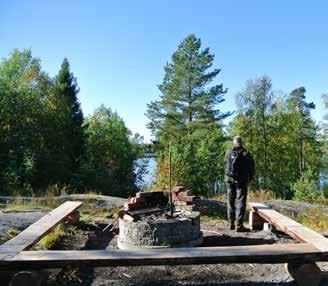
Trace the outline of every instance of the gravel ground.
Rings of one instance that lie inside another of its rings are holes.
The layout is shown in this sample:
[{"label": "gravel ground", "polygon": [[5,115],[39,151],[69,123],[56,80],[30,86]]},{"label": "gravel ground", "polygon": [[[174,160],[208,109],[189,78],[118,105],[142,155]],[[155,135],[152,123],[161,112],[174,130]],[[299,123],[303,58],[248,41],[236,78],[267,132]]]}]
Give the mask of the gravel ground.
[{"label": "gravel ground", "polygon": [[15,212],[4,212],[0,211],[0,237],[3,241],[4,240],[8,239],[7,231],[10,229],[13,229],[21,231],[27,227],[31,224],[38,220],[48,212],[44,211],[35,211],[31,210],[33,211]]},{"label": "gravel ground", "polygon": [[[100,286],[111,285],[115,286],[128,285],[220,285],[284,286],[295,285],[281,264],[260,265],[252,264],[227,264],[223,265],[203,265],[181,266],[153,266],[131,267],[116,267],[67,269],[58,276],[50,280],[48,285],[66,285],[69,279],[69,285],[83,285]],[[218,225],[203,223],[202,225],[204,233],[204,242],[203,246],[215,246],[269,244],[276,243],[292,243],[295,242],[285,235],[262,232],[237,233],[226,229],[226,223]],[[117,248],[116,237],[113,233],[100,231],[106,225],[99,225],[99,229],[91,231],[84,231],[75,236],[74,239],[64,240],[61,245],[58,245],[58,249],[94,249]],[[86,240],[83,248],[75,247],[82,244],[82,240]]]},{"label": "gravel ground", "polygon": [[[279,264],[225,264],[223,265],[203,265],[181,266],[157,266],[101,268],[93,268],[83,267],[76,269],[67,268],[62,270],[59,274],[49,279],[46,285],[51,286],[67,285],[96,286],[104,286],[109,285],[118,286],[129,285],[154,286],[165,285],[190,285],[195,286],[199,285],[244,286],[295,286],[295,284],[285,271],[283,265]],[[210,221],[201,223],[204,236],[204,246],[252,245],[259,244],[288,243],[295,243],[288,237],[281,234],[276,234],[260,231],[254,231],[247,233],[237,233],[233,231],[227,230],[227,224],[223,221],[214,223]],[[117,248],[115,233],[101,231],[107,224],[99,224],[95,226],[79,224],[79,231],[75,236],[61,241],[54,249],[96,249]],[[0,235],[4,235],[9,228],[23,229],[44,215],[45,211],[0,213]],[[328,270],[328,263],[319,263],[323,270]],[[322,286],[328,284],[322,283]]]}]

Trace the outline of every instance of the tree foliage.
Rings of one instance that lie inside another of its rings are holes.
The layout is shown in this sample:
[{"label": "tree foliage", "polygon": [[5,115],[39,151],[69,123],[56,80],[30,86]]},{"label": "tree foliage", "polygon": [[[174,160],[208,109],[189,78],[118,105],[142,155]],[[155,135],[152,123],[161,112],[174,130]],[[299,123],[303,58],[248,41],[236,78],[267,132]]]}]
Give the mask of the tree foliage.
[{"label": "tree foliage", "polygon": [[304,184],[309,181],[305,178],[306,174],[312,173],[312,177],[311,184],[318,179],[319,174],[322,167],[320,163],[321,151],[321,146],[319,142],[319,132],[318,128],[311,117],[310,111],[315,108],[313,103],[307,103],[305,95],[306,91],[304,87],[296,88],[288,95],[282,95],[281,93],[271,91],[271,80],[266,77],[262,77],[254,81],[248,81],[245,90],[238,94],[238,99],[241,106],[238,113],[232,123],[229,131],[231,135],[239,134],[243,136],[248,149],[252,152],[256,163],[256,179],[252,188],[268,189],[273,191],[279,196],[291,198],[296,190],[296,181],[300,185]]},{"label": "tree foliage", "polygon": [[84,142],[82,125],[83,123],[83,114],[77,97],[79,90],[76,79],[70,70],[69,61],[65,58],[55,79],[55,94],[57,102],[59,102],[60,113],[60,121],[63,125],[59,127],[62,131],[61,138],[70,140],[61,142],[62,148],[67,155],[68,155],[72,165],[72,169],[78,167],[79,160],[83,152]]},{"label": "tree foliage", "polygon": [[[133,137],[117,114],[103,107],[99,108],[93,116],[84,120],[78,97],[79,90],[76,79],[70,69],[68,60],[64,59],[57,76],[52,78],[42,70],[40,60],[33,57],[30,50],[14,50],[9,57],[0,63],[0,194],[25,193],[42,193],[51,184],[68,185],[72,189],[79,191],[89,190],[125,196],[135,188],[135,177],[136,159],[143,156],[142,138]],[[86,174],[93,174],[89,178]]]},{"label": "tree foliage", "polygon": [[240,134],[243,135],[248,143],[248,147],[252,153],[257,164],[257,170],[255,182],[256,186],[262,185],[264,189],[268,188],[269,164],[269,151],[268,144],[270,139],[269,122],[269,112],[272,102],[271,81],[268,77],[264,76],[255,81],[250,80],[246,84],[246,89],[237,95],[240,107],[239,109],[243,126]]},{"label": "tree foliage", "polygon": [[[226,92],[222,84],[210,85],[220,72],[219,68],[211,70],[215,54],[210,53],[209,48],[201,49],[201,40],[190,34],[180,44],[172,56],[172,61],[163,68],[165,73],[163,83],[159,85],[160,99],[152,102],[148,106],[147,116],[150,120],[148,126],[153,132],[157,141],[157,184],[162,187],[168,187],[168,144],[171,140],[173,147],[172,153],[173,163],[173,183],[182,184],[193,189],[194,192],[206,194],[211,189],[211,185],[222,176],[221,160],[223,155],[222,145],[224,141],[222,129],[218,123],[230,113],[224,113],[218,108],[220,103],[224,101],[223,97]],[[207,168],[207,172],[204,176],[204,168]]]},{"label": "tree foliage", "polygon": [[133,143],[130,139],[131,134],[118,114],[113,112],[108,107],[100,106],[91,117],[88,117],[85,122],[86,128],[86,152],[82,167],[81,173],[83,177],[84,186],[89,189],[104,190],[103,194],[120,195],[128,196],[135,188],[134,184],[136,176],[134,172],[135,164],[135,160],[140,154],[139,145]]},{"label": "tree foliage", "polygon": [[321,161],[322,163],[320,175],[321,182],[323,185],[323,189],[326,190],[327,195],[328,193],[328,94],[325,94],[322,96],[323,100],[324,107],[326,111],[324,115],[323,120],[321,127],[322,130],[320,138],[321,143],[322,147],[322,159]]}]

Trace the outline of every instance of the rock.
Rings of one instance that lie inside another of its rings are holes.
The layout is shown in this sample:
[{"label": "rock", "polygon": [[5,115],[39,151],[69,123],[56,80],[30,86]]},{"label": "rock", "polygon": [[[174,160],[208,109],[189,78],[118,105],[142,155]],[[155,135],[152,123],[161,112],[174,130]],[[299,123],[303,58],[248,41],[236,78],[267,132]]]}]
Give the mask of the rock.
[{"label": "rock", "polygon": [[301,264],[302,265],[287,263],[289,264],[285,264],[285,268],[287,272],[291,275],[296,282],[298,286],[318,286],[321,281],[322,277],[321,276],[321,271],[317,264],[313,263]]}]

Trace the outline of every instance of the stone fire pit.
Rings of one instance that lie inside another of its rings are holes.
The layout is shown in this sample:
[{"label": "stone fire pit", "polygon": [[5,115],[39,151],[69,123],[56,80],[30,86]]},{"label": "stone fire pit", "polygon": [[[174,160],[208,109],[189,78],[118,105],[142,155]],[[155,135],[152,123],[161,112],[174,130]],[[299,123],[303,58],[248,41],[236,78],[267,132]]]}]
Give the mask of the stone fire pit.
[{"label": "stone fire pit", "polygon": [[203,240],[202,233],[200,229],[200,213],[194,210],[195,207],[193,201],[197,198],[188,195],[188,191],[184,191],[182,187],[176,187],[174,190],[173,201],[175,205],[176,212],[171,216],[169,211],[160,211],[167,206],[169,191],[161,191],[137,193],[136,197],[130,199],[125,205],[125,209],[120,212],[118,246],[121,249],[156,248],[181,247],[186,247],[197,246],[201,244]]}]

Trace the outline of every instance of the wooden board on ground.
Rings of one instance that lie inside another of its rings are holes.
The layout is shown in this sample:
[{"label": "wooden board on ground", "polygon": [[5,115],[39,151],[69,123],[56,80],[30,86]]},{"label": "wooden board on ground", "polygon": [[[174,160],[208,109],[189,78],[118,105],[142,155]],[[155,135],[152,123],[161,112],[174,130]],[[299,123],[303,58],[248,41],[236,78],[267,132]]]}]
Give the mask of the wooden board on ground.
[{"label": "wooden board on ground", "polygon": [[259,203],[253,203],[249,202],[248,205],[257,213],[263,218],[267,221],[273,225],[279,230],[302,242],[306,242],[313,245],[319,250],[323,252],[328,252],[328,239],[316,232],[289,218],[263,204]]},{"label": "wooden board on ground", "polygon": [[[48,233],[56,226],[60,223],[68,216],[78,209],[82,204],[82,202],[67,201],[55,209],[50,212],[21,232],[16,236],[10,240],[1,245],[0,246],[0,253],[11,253],[11,255],[7,254],[7,256],[13,256],[19,252],[25,250],[29,248],[35,244],[44,236]],[[0,259],[4,259],[1,256]]]},{"label": "wooden board on ground", "polygon": [[12,258],[4,261],[0,261],[0,267],[3,263],[9,269],[32,268],[60,268],[67,265],[78,266],[90,266],[95,267],[112,266],[155,265],[180,265],[226,263],[266,263],[305,262],[320,261],[325,259],[325,255],[317,249],[311,245],[306,243],[301,243],[297,244],[284,244],[222,247],[207,247],[183,248],[135,250],[131,251],[123,250],[94,250],[60,251],[23,251]]}]

